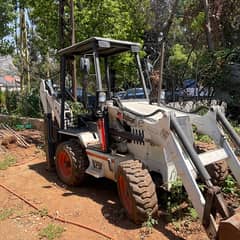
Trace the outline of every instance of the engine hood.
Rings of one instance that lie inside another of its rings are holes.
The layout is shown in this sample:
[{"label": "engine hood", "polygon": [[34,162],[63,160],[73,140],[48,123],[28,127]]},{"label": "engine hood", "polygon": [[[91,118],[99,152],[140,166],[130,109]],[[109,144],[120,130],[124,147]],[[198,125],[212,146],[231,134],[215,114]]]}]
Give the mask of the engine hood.
[{"label": "engine hood", "polygon": [[163,106],[159,106],[156,104],[149,104],[148,101],[131,101],[123,100],[121,102],[124,108],[126,108],[130,110],[131,111],[136,112],[142,115],[147,115],[152,113],[158,110],[160,110],[162,111],[150,117],[156,119],[161,118],[164,113],[168,113],[173,112],[175,113],[176,117],[180,117],[187,116],[188,114],[162,105]]}]

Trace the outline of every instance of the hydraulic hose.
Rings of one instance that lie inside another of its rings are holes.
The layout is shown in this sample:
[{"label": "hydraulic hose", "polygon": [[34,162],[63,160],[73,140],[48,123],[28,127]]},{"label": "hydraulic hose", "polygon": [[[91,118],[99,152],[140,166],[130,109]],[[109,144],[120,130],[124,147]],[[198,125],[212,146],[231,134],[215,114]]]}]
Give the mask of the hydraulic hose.
[{"label": "hydraulic hose", "polygon": [[[149,114],[141,114],[139,113],[129,109],[123,106],[120,99],[119,98],[115,98],[113,99],[117,105],[121,110],[132,114],[139,117],[145,118],[150,117],[160,112],[163,113],[164,113],[164,111],[160,109],[158,109],[153,112]],[[193,114],[198,112],[203,109],[209,110],[210,108],[206,106],[200,106],[194,110],[189,112],[184,111],[170,106],[165,106],[168,108],[181,112],[189,114]]]},{"label": "hydraulic hose", "polygon": [[142,114],[135,111],[129,109],[123,106],[119,98],[115,98],[113,99],[114,101],[121,110],[132,114],[139,117],[146,118],[150,117],[160,112],[163,113],[164,113],[164,111],[160,109],[155,110],[155,111],[149,114]]},{"label": "hydraulic hose", "polygon": [[[56,217],[48,213],[47,216],[52,219],[60,222],[69,224],[86,229],[92,232],[94,232],[108,239],[113,240],[115,239],[111,236],[98,230],[86,225],[85,225],[75,222],[65,219],[64,219],[60,217]],[[24,202],[28,205],[35,209],[35,210],[40,211],[41,209],[34,204],[29,201],[15,192],[5,185],[1,183],[0,182],[0,187],[1,187],[18,198]]]}]

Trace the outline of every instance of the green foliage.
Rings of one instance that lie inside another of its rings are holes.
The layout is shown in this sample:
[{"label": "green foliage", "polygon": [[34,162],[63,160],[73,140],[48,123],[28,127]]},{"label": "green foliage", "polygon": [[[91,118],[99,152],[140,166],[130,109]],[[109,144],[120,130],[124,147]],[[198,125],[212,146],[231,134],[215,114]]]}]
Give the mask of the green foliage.
[{"label": "green foliage", "polygon": [[48,216],[48,209],[44,208],[43,208],[39,210],[39,215],[42,217]]},{"label": "green foliage", "polygon": [[0,170],[5,170],[10,167],[12,166],[17,162],[15,157],[11,155],[6,155],[3,161],[0,162]]},{"label": "green foliage", "polygon": [[149,213],[148,212],[148,217],[146,221],[143,223],[142,222],[142,227],[145,228],[144,231],[145,235],[147,235],[151,234],[153,229],[154,225],[158,224],[158,221],[152,217],[153,216]]},{"label": "green foliage", "polygon": [[[119,1],[107,0],[101,1],[103,0],[90,1],[84,0],[80,2],[75,2],[75,9],[76,38],[78,42],[92,36],[96,36],[109,37],[119,39],[123,39],[140,40],[146,25],[146,20],[147,10],[149,6],[149,2],[147,0],[139,1],[136,0],[130,1],[123,0]],[[46,53],[48,47],[56,49],[59,48],[58,29],[56,27],[58,24],[58,1],[42,0],[37,1],[29,0],[26,2],[30,9],[30,16],[36,25],[36,32],[41,39],[36,43],[40,45],[41,52],[43,49]]]},{"label": "green foliage", "polygon": [[199,12],[198,14],[193,20],[191,24],[191,28],[193,31],[198,33],[204,29],[201,28],[203,28],[205,20],[205,13],[203,12]]},{"label": "green foliage", "polygon": [[58,26],[58,12],[58,6],[59,2],[58,1],[46,0],[41,0],[37,1],[33,0],[27,0],[26,2],[26,6],[29,7],[30,13],[30,19],[34,22],[36,29],[35,29],[37,36],[34,40],[35,45],[36,45],[43,55],[43,56],[47,54],[48,48],[59,49],[59,45],[60,45],[59,41]]},{"label": "green foliage", "polygon": [[197,141],[205,143],[210,143],[214,141],[207,135],[203,134],[202,134],[195,132],[194,135],[194,140]]},{"label": "green foliage", "polygon": [[189,213],[192,219],[194,220],[198,219],[198,214],[196,210],[197,209],[195,209],[191,207],[188,208],[189,212]]},{"label": "green foliage", "polygon": [[231,176],[233,175],[228,175],[224,182],[222,187],[222,191],[227,194],[231,194],[238,195],[240,198],[240,190],[239,185],[238,187],[236,180]]},{"label": "green foliage", "polygon": [[33,89],[30,93],[26,92],[26,91],[22,93],[19,101],[17,105],[17,110],[16,112],[18,115],[30,117],[41,117],[41,116],[40,97],[37,89]]},{"label": "green foliage", "polygon": [[[193,77],[192,76],[192,71],[194,63],[196,59],[196,56],[194,52],[193,52],[190,54],[185,46],[181,44],[177,43],[178,44],[174,44],[171,49],[169,59],[169,71],[171,71],[171,75],[175,80],[178,84],[176,85],[181,86],[182,77],[189,78]],[[184,72],[184,76],[183,74]]]},{"label": "green foliage", "polygon": [[81,114],[86,113],[86,109],[85,111],[83,104],[79,102],[75,102],[69,101],[68,103],[72,111],[73,115],[73,116],[77,116]]},{"label": "green foliage", "polygon": [[7,113],[6,104],[6,97],[4,92],[0,90],[0,113]]},{"label": "green foliage", "polygon": [[60,226],[53,224],[49,224],[48,226],[40,230],[39,235],[40,238],[45,238],[49,240],[51,240],[61,237],[62,233],[65,231],[63,227],[61,226]]},{"label": "green foliage", "polygon": [[[235,57],[230,60],[225,57],[238,46],[240,37],[239,25],[240,1],[236,0],[222,1],[208,1],[211,7],[210,12],[212,24],[212,33],[216,51],[208,52],[207,47],[205,24],[205,14],[202,2],[193,0],[180,0],[167,37],[164,76],[164,85],[169,88],[181,87],[183,79],[194,78],[201,85],[217,89],[224,90],[224,98],[228,98],[227,103],[238,105],[240,100],[239,87],[229,82],[233,76],[225,66],[231,63],[239,63],[239,51],[235,53]],[[158,34],[164,30],[165,23],[171,14],[172,1],[124,0],[117,1],[113,0],[97,0],[93,1],[85,0],[75,2],[75,17],[76,41],[80,41],[93,36],[98,36],[135,41],[143,43],[144,35],[150,28],[155,35],[150,44],[155,50],[155,56],[159,51]],[[57,72],[58,60],[55,50],[60,48],[58,29],[59,18],[58,13],[59,1],[45,0],[29,0],[7,1],[0,0],[0,9],[1,13],[0,20],[0,52],[10,52],[13,45],[9,39],[14,39],[14,21],[18,15],[15,5],[20,3],[24,5],[28,16],[28,44],[30,53],[31,77],[31,83],[35,86],[39,76],[43,78]],[[121,88],[127,80],[130,88],[135,85],[136,74],[132,69],[132,60],[126,55],[114,62],[115,70],[121,70],[125,75],[118,78],[118,84]],[[12,114],[21,111],[26,115],[38,116],[37,112],[30,106],[21,108],[17,110],[14,98],[12,96],[12,103],[8,103],[8,112]],[[29,100],[33,102],[38,101],[32,97],[28,96],[27,101],[21,100],[24,104]],[[19,70],[21,66],[21,58],[17,55]],[[0,111],[4,113],[4,109],[0,104]],[[67,46],[71,41],[66,41]],[[6,38],[10,33],[10,38]],[[155,8],[152,7],[155,2]]]},{"label": "green foliage", "polygon": [[48,209],[47,208],[43,208],[37,211],[31,212],[33,215],[37,215],[41,217],[45,217],[48,216]]},{"label": "green foliage", "polygon": [[[10,127],[15,128],[17,127],[15,126],[21,125],[21,120],[19,116],[13,115],[12,114],[11,118],[9,118],[6,122]],[[18,130],[17,128],[16,130]]]},{"label": "green foliage", "polygon": [[13,216],[13,209],[2,209],[4,210],[0,210],[0,221],[3,221],[10,217],[12,214]]},{"label": "green foliage", "polygon": [[229,1],[224,1],[223,5],[224,11],[222,11],[221,20],[221,25],[224,38],[225,44],[228,47],[235,48],[233,47],[239,46],[240,34],[239,15],[240,17],[240,1],[236,0],[227,0]]},{"label": "green foliage", "polygon": [[5,96],[4,92],[0,89],[0,105],[4,105],[5,103],[5,99],[6,101]]},{"label": "green foliage", "polygon": [[238,122],[236,121],[230,121],[231,124],[235,131],[240,135],[240,126]]},{"label": "green foliage", "polygon": [[234,126],[234,130],[240,135],[240,126],[236,126],[235,128]]},{"label": "green foliage", "polygon": [[[25,91],[21,93],[17,91],[9,91],[7,90],[5,94],[6,109],[8,114],[20,116],[31,117],[42,117],[40,103],[40,98],[39,93],[37,89],[31,89],[33,90],[29,93]],[[16,122],[17,125],[20,122]]]},{"label": "green foliage", "polygon": [[[167,220],[174,223],[178,223],[179,220],[188,219],[194,220],[198,219],[198,214],[194,208],[192,206],[191,202],[189,202],[188,196],[183,186],[182,180],[178,179],[178,180],[172,183],[172,185],[167,202],[167,212],[170,214],[167,216]],[[200,186],[198,187],[201,189],[204,187]]]},{"label": "green foliage", "polygon": [[[197,141],[207,143],[212,143],[213,141],[211,137],[207,135],[199,133],[197,130],[197,129],[196,125],[192,125],[193,134],[194,138],[194,141]],[[205,113],[206,112],[203,112],[203,116]]]},{"label": "green foliage", "polygon": [[136,87],[138,87],[140,83],[139,78],[139,73],[137,72],[135,59],[134,58],[132,54],[128,53],[124,53],[120,55],[115,57],[113,64],[113,69],[116,70],[116,87],[126,89]]},{"label": "green foliage", "polygon": [[0,13],[1,11],[0,18],[0,54],[7,54],[12,52],[13,50],[13,46],[12,42],[8,39],[5,38],[12,33],[13,33],[13,24],[12,24],[15,17],[14,6],[12,1],[8,1],[0,0]]},{"label": "green foliage", "polygon": [[176,44],[172,47],[171,52],[172,53],[170,57],[169,58],[170,64],[176,65],[180,65],[184,64],[187,60],[187,57],[186,50],[185,50],[183,45],[176,43],[178,44]]},{"label": "green foliage", "polygon": [[187,195],[185,190],[184,189],[182,182],[180,179],[179,179],[174,182],[173,182],[171,187],[171,191],[168,203],[168,210],[171,212],[173,212],[181,203],[187,199]]},{"label": "green foliage", "polygon": [[6,99],[6,107],[8,114],[15,114],[17,111],[17,106],[19,102],[20,96],[19,92],[15,91],[9,91],[7,88],[5,93]]}]

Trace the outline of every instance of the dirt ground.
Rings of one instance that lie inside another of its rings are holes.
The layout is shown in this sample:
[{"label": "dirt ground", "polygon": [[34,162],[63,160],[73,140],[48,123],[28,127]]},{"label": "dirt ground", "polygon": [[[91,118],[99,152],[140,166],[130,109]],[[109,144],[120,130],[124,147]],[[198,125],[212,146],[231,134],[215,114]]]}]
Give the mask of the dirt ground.
[{"label": "dirt ground", "polygon": [[[46,170],[45,157],[41,133],[35,130],[26,130],[21,132],[31,144],[29,148],[25,148],[21,147],[16,144],[9,144],[6,149],[0,149],[0,162],[8,155],[12,156],[17,159],[17,164],[5,170],[0,170],[0,183],[5,185],[21,196],[37,206],[40,209],[47,209],[48,213],[54,216],[59,216],[67,220],[73,221],[101,231],[111,236],[116,240],[124,239],[128,240],[141,240],[146,239],[151,240],[155,239],[164,240],[186,239],[191,240],[206,240],[207,237],[199,222],[185,221],[183,225],[176,227],[174,223],[167,224],[163,217],[159,217],[158,224],[154,226],[153,232],[145,238],[142,226],[137,226],[128,220],[119,201],[116,184],[106,179],[99,179],[89,178],[89,180],[84,186],[77,188],[70,188],[62,184],[58,179],[55,172],[50,172]],[[40,211],[34,209],[18,198],[1,187],[0,190],[0,212],[7,209],[11,209],[11,215],[5,219],[0,220],[0,239],[11,240],[31,240],[40,239],[39,232],[45,227],[52,223],[62,226],[65,230],[59,239],[64,240],[72,240],[91,239],[95,240],[108,239],[96,233],[83,228],[60,222],[51,219],[45,215],[41,216]]]}]

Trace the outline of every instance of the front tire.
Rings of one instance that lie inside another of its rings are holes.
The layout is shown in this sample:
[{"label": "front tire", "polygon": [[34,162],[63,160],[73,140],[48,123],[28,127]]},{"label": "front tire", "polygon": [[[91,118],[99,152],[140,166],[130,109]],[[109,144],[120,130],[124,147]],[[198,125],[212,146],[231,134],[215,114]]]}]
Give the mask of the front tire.
[{"label": "front tire", "polygon": [[84,155],[84,151],[80,145],[76,140],[71,140],[62,143],[58,145],[56,152],[56,156],[55,161],[56,169],[58,176],[62,182],[70,186],[76,186],[81,184],[84,180],[86,176],[85,171],[87,169],[88,165],[88,160],[85,154]]},{"label": "front tire", "polygon": [[136,160],[129,160],[127,161],[121,162],[118,168],[117,184],[118,188],[119,195],[121,202],[125,209],[130,219],[134,222],[138,224],[143,222],[147,219],[149,215],[156,215],[158,208],[158,204],[155,186],[149,173],[147,169],[144,169],[142,163]]}]

